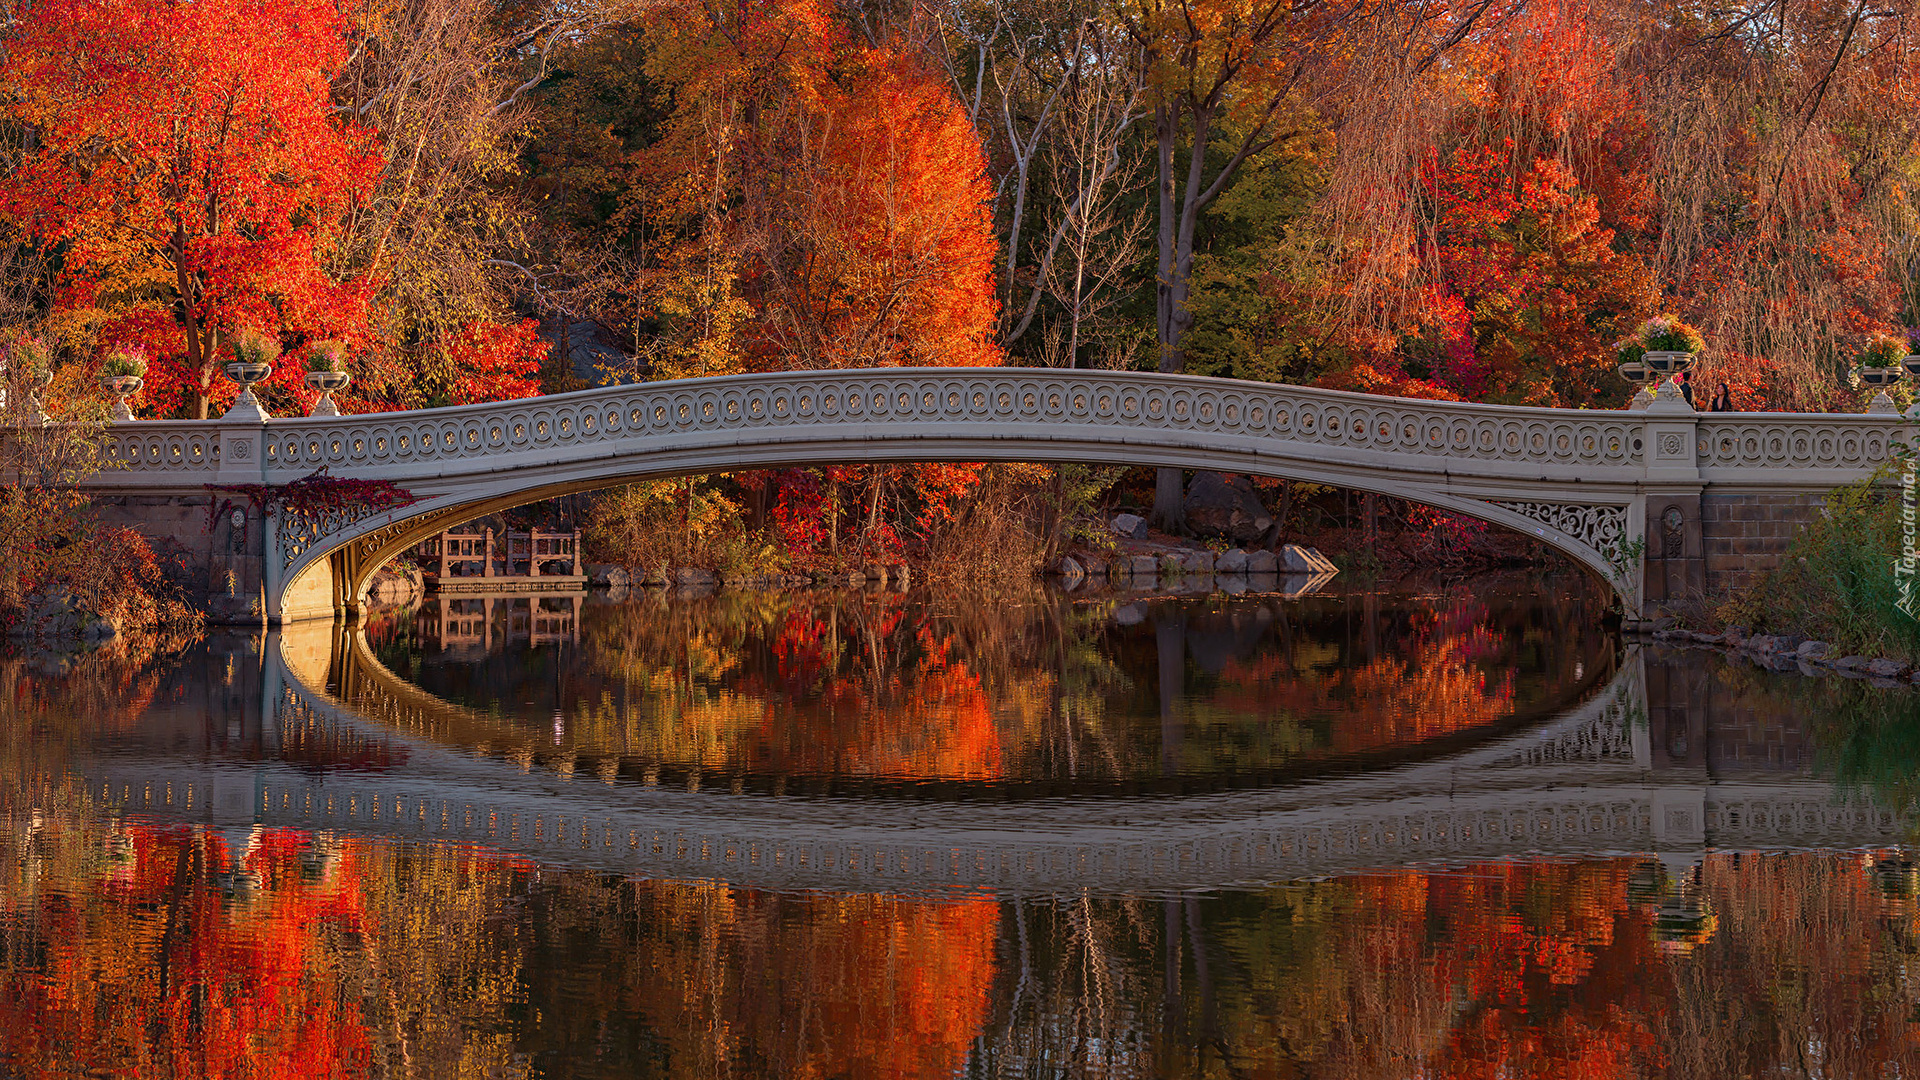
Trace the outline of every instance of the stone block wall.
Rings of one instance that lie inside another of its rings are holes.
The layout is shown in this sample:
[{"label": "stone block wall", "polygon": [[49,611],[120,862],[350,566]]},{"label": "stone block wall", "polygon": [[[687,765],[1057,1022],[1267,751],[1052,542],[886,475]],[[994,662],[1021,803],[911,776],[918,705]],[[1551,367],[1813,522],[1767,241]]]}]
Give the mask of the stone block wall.
[{"label": "stone block wall", "polygon": [[191,601],[204,607],[214,624],[261,625],[265,610],[263,571],[263,524],[259,514],[240,500],[241,519],[236,523],[232,507],[210,520],[208,497],[101,495],[91,501],[101,524],[131,526],[143,534],[161,561],[180,572]]},{"label": "stone block wall", "polygon": [[1680,611],[1704,601],[1715,601],[1749,586],[1782,562],[1794,538],[1821,513],[1824,494],[1721,493],[1710,490],[1697,494],[1649,495],[1646,507],[1647,531],[1645,593],[1650,615],[1665,611]]},{"label": "stone block wall", "polygon": [[1704,587],[1708,596],[1722,596],[1753,584],[1759,577],[1779,565],[1796,535],[1819,516],[1825,496],[1820,494],[1720,494],[1709,491],[1701,496],[1700,509],[1703,539]]}]

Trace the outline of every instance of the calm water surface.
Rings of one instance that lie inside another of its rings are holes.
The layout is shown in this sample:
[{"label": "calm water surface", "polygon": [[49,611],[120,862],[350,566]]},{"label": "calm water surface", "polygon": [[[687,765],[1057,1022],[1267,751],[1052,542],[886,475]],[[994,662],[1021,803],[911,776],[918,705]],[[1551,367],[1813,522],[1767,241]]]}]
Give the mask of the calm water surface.
[{"label": "calm water surface", "polygon": [[163,651],[1,659],[0,1076],[564,1076],[1891,1077],[1920,1072],[1920,874],[1907,850],[1920,757],[1920,695],[1731,666],[1706,653],[1622,645],[1599,628],[1600,601],[1574,579],[1488,577],[1463,583],[1306,596],[975,599],[877,592],[460,600],[380,615],[362,629],[308,627]]}]

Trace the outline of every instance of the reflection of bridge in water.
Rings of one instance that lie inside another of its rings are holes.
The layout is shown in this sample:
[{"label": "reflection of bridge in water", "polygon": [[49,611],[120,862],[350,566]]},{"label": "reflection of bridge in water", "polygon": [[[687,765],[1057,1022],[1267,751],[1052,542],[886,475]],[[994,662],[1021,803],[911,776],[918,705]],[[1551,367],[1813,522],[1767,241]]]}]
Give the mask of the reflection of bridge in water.
[{"label": "reflection of bridge in water", "polygon": [[1689,862],[1706,849],[1882,845],[1905,838],[1911,818],[1858,797],[1844,798],[1811,772],[1812,745],[1792,717],[1762,715],[1715,689],[1698,659],[1636,649],[1606,687],[1552,721],[1431,760],[1283,786],[1198,794],[1105,798],[930,801],[746,793],[737,778],[695,771],[664,784],[656,771],[634,772],[618,755],[573,746],[556,730],[551,748],[518,741],[505,755],[474,735],[496,721],[446,704],[394,677],[372,659],[358,633],[319,624],[306,633],[269,634],[239,723],[222,756],[210,746],[98,758],[76,769],[95,796],[128,812],[182,818],[230,830],[289,827],[428,841],[472,843],[549,863],[666,878],[716,879],[753,887],[910,891],[1102,889],[1141,892],[1242,885],[1411,862],[1474,860],[1537,853],[1571,855],[1646,851]]},{"label": "reflection of bridge in water", "polygon": [[578,643],[580,609],[585,599],[585,589],[553,595],[529,595],[524,592],[480,592],[434,593],[423,600],[414,615],[422,636],[437,642],[442,650],[475,649],[491,651],[497,643],[524,642],[531,645]]}]

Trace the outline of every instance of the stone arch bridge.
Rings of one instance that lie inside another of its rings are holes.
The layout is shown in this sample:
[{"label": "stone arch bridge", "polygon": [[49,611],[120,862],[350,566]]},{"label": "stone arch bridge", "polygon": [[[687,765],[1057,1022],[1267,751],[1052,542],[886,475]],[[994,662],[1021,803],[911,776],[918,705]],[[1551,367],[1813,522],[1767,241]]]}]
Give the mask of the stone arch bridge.
[{"label": "stone arch bridge", "polygon": [[[511,506],[634,480],[723,471],[830,464],[935,461],[1019,461],[1211,469],[1313,482],[1400,497],[1524,532],[1565,553],[1614,588],[1629,618],[1647,614],[1664,602],[1733,583],[1773,562],[1828,489],[1871,475],[1910,434],[1899,415],[1697,414],[1678,399],[1662,397],[1644,411],[1559,410],[1427,401],[1178,375],[1006,368],[861,370],[734,376],[612,387],[503,403],[346,417],[115,424],[105,438],[112,467],[87,482],[98,505],[203,560],[215,592],[225,584],[255,623],[352,614],[373,570],[434,532]],[[417,497],[406,507],[260,515],[243,509],[208,526],[210,487],[286,483],[322,469],[335,477],[388,480]]]}]

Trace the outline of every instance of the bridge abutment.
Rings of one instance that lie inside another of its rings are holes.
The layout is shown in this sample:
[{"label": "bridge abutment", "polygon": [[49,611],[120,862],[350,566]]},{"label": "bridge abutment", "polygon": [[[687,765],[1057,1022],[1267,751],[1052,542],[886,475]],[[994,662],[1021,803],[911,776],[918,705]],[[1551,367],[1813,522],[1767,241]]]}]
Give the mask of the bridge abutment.
[{"label": "bridge abutment", "polygon": [[1795,538],[1819,516],[1826,494],[1800,491],[1709,490],[1652,492],[1647,496],[1644,565],[1644,596],[1650,617],[1723,598],[1757,583],[1784,560]]},{"label": "bridge abutment", "polygon": [[101,525],[132,528],[143,536],[161,560],[178,568],[190,598],[205,609],[211,621],[221,625],[259,626],[268,620],[274,583],[269,580],[264,552],[272,545],[271,520],[243,500],[223,508],[223,499],[214,493],[149,495],[111,494],[95,495],[90,502]]},{"label": "bridge abutment", "polygon": [[1718,595],[1748,587],[1783,561],[1794,539],[1819,517],[1825,497],[1822,493],[1730,492],[1707,492],[1701,499],[1701,515],[1704,537],[1702,581],[1708,595]]}]

